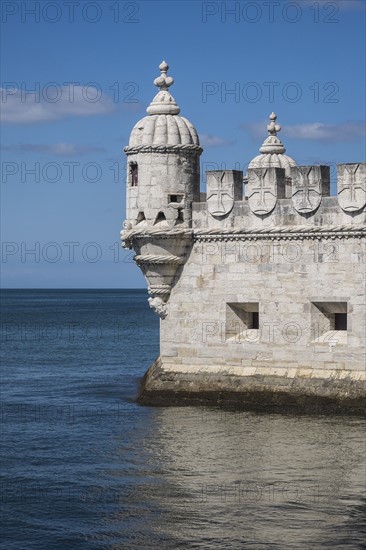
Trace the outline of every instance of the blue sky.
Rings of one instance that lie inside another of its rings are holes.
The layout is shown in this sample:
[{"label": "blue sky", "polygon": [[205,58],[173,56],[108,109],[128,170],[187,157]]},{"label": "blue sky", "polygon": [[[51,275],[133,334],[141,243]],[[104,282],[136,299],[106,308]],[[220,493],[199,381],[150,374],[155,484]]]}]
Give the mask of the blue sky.
[{"label": "blue sky", "polygon": [[37,288],[124,288],[145,286],[144,279],[129,253],[119,247],[119,234],[125,214],[124,155],[121,149],[127,144],[130,131],[156,93],[152,81],[159,74],[158,65],[165,58],[176,83],[170,90],[181,108],[181,114],[193,122],[200,134],[204,152],[201,158],[202,187],[205,169],[226,168],[243,169],[256,154],[265,137],[268,115],[274,110],[283,129],[280,136],[289,154],[300,164],[324,163],[332,165],[332,194],[335,194],[335,163],[365,161],[365,31],[366,3],[362,0],[243,1],[239,2],[161,1],[42,2],[2,1],[2,99],[2,283],[4,287]]}]

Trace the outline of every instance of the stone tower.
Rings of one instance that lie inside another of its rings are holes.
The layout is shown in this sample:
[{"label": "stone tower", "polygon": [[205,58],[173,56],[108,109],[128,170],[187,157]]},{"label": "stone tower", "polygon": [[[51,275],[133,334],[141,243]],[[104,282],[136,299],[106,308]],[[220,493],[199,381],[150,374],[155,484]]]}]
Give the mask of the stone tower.
[{"label": "stone tower", "polygon": [[200,171],[199,158],[202,151],[197,133],[193,125],[185,118],[179,115],[180,108],[168,90],[174,81],[172,77],[167,76],[168,66],[164,60],[159,67],[161,75],[153,81],[159,91],[147,109],[148,114],[135,125],[131,133],[129,144],[125,149],[127,156],[127,209],[125,227],[128,233],[123,234],[128,246],[134,248],[137,254],[135,260],[142,269],[149,285],[150,305],[164,318],[165,306],[177,271],[184,262],[190,240],[185,237],[190,235],[189,229],[192,224],[192,203],[199,201],[200,183]]},{"label": "stone tower", "polygon": [[160,65],[161,75],[155,82],[160,90],[148,108],[148,115],[134,126],[128,148],[127,218],[122,236],[125,246],[136,250],[135,260],[147,278],[150,304],[160,317],[160,355],[145,375],[140,395],[140,403],[229,402],[247,409],[264,410],[300,410],[363,413],[365,400],[366,312],[366,163],[338,164],[337,196],[330,196],[330,167],[325,165],[299,165],[285,153],[285,148],[277,135],[280,130],[275,113],[271,113],[267,136],[258,155],[249,163],[246,178],[239,170],[219,170],[206,172],[206,194],[199,192],[199,158],[201,151],[196,131],[188,121],[179,115],[179,108],[168,91],[171,81],[165,61]]}]

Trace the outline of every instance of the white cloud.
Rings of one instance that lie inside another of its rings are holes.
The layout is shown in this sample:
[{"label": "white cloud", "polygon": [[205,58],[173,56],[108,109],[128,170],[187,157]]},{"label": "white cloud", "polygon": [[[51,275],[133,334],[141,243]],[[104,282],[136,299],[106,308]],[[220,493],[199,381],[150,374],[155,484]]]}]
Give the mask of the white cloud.
[{"label": "white cloud", "polygon": [[30,123],[43,122],[57,120],[70,116],[88,116],[112,113],[115,109],[115,105],[110,97],[104,95],[100,89],[92,86],[84,87],[79,85],[65,86],[51,86],[33,91],[29,92],[16,88],[11,88],[9,84],[8,89],[0,88],[1,96],[1,121],[9,123]]},{"label": "white cloud", "polygon": [[104,152],[106,149],[99,147],[86,146],[67,143],[58,143],[56,144],[23,144],[2,146],[1,149],[5,151],[10,151],[20,153],[36,153],[45,154],[53,156],[78,156],[90,153],[97,153]]},{"label": "white cloud", "polygon": [[201,134],[199,135],[201,147],[216,147],[227,146],[233,143],[232,141],[229,141],[214,135],[206,134]]},{"label": "white cloud", "polygon": [[[279,138],[288,136],[289,138],[297,139],[319,141],[327,141],[333,143],[339,142],[340,143],[356,141],[365,137],[366,133],[366,126],[364,122],[360,121],[348,121],[343,123],[333,124],[328,124],[320,122],[306,123],[295,125],[283,125]],[[263,141],[268,134],[266,132],[267,122],[261,122],[259,123],[245,124],[240,127],[248,130],[255,141],[262,139]]]},{"label": "white cloud", "polygon": [[300,125],[284,126],[283,130],[283,134],[295,139],[299,139],[319,141],[326,141],[334,143],[339,141],[339,143],[356,141],[365,137],[366,133],[365,123],[358,121],[350,121],[337,124],[327,124],[319,122],[299,124]]}]

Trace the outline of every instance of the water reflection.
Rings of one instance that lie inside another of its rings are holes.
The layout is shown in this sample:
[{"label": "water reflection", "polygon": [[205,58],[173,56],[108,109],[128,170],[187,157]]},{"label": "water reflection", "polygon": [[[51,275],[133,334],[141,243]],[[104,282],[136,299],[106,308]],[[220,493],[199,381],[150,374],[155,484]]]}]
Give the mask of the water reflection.
[{"label": "water reflection", "polygon": [[[363,421],[354,418],[298,417],[192,408],[154,408],[152,425],[145,433],[140,455],[144,466],[143,476],[136,485],[134,495],[125,502],[124,519],[129,507],[136,506],[129,533],[124,530],[123,542],[116,536],[112,548],[198,548],[202,549],[243,548],[275,548],[282,549],[343,547],[348,548],[361,548],[363,544],[361,515],[365,510],[365,502],[362,498],[365,483]],[[109,521],[116,522],[121,510]]]}]

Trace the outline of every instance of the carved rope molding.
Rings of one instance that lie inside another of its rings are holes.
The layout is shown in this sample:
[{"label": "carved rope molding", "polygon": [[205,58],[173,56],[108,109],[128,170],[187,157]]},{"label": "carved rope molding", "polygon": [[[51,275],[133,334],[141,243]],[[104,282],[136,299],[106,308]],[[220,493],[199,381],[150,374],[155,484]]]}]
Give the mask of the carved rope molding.
[{"label": "carved rope molding", "polygon": [[327,226],[311,227],[307,226],[289,227],[278,227],[258,229],[229,228],[204,230],[197,230],[193,233],[195,242],[206,241],[238,240],[243,239],[253,240],[262,239],[268,239],[275,240],[280,239],[291,240],[308,238],[313,239],[329,238],[330,239],[340,238],[345,239],[355,237],[359,238],[366,237],[366,224],[354,226],[347,225],[343,226]]},{"label": "carved rope molding", "polygon": [[180,257],[170,254],[164,255],[148,254],[143,255],[137,255],[133,258],[137,264],[171,264],[180,265],[184,263],[184,259]]},{"label": "carved rope molding", "polygon": [[165,284],[154,284],[148,286],[148,292],[150,295],[154,295],[158,296],[159,295],[164,297],[164,296],[168,297],[171,291],[171,285]]},{"label": "carved rope molding", "polygon": [[133,238],[141,238],[153,236],[155,237],[168,238],[179,236],[184,237],[191,237],[193,232],[191,229],[185,229],[177,228],[167,229],[155,228],[146,228],[140,229],[136,228],[129,230],[125,230],[121,231],[121,238],[124,240],[129,240]]},{"label": "carved rope molding", "polygon": [[143,239],[148,239],[152,237],[162,239],[179,238],[187,240],[191,240],[193,237],[193,231],[190,229],[183,229],[175,228],[163,231],[161,228],[151,228],[137,229],[135,228],[130,230],[122,230],[120,234],[122,243],[125,248],[132,248],[134,240]]},{"label": "carved rope molding", "polygon": [[126,146],[123,151],[127,154],[142,153],[170,153],[189,152],[193,152],[197,154],[201,154],[203,150],[200,146],[192,144],[185,145],[176,145],[158,146],[148,145],[130,146],[132,147]]}]

